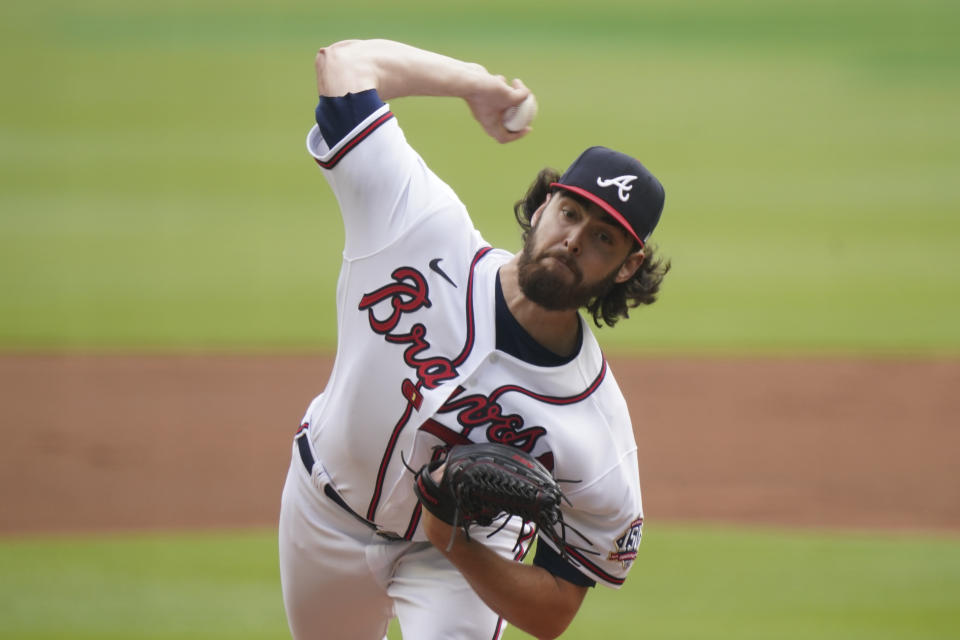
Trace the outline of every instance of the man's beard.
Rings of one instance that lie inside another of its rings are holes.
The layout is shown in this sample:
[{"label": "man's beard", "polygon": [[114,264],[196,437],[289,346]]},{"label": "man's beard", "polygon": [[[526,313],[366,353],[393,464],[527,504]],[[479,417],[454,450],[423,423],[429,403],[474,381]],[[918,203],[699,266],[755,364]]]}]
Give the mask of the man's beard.
[{"label": "man's beard", "polygon": [[[547,251],[534,258],[532,246],[532,233],[526,240],[518,264],[518,283],[525,297],[540,306],[551,311],[574,310],[585,306],[596,298],[606,295],[615,283],[620,267],[615,268],[608,276],[596,282],[584,284],[582,273],[574,260],[562,251]],[[573,280],[572,284],[566,282],[563,276],[542,262],[550,257],[557,260],[571,269]]]}]

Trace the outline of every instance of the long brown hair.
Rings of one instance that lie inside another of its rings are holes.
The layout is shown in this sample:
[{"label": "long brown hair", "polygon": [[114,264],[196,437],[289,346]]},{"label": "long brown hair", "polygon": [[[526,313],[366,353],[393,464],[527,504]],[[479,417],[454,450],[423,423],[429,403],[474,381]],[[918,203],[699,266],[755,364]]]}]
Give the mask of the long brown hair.
[{"label": "long brown hair", "polygon": [[[599,328],[604,323],[612,328],[618,320],[629,316],[629,309],[655,302],[663,279],[672,266],[670,261],[656,255],[657,247],[648,243],[643,248],[645,256],[643,263],[631,279],[621,283],[615,283],[605,295],[592,300],[585,306]],[[546,168],[540,171],[523,198],[515,203],[514,208],[515,217],[523,231],[522,238],[525,245],[532,230],[531,218],[549,194],[554,192],[558,188],[549,186],[558,180],[560,175],[555,169]],[[578,199],[582,199],[573,193],[565,194]],[[634,251],[641,247],[635,242]]]}]

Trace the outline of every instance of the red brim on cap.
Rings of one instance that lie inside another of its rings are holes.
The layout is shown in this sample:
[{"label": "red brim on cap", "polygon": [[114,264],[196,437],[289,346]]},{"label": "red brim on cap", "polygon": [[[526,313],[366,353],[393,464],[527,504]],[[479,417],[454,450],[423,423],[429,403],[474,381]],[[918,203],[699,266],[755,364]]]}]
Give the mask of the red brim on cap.
[{"label": "red brim on cap", "polygon": [[551,183],[551,187],[559,187],[577,194],[592,202],[609,214],[627,230],[630,235],[640,244],[641,248],[645,246],[643,241],[637,234],[621,213],[603,199],[588,191],[582,188],[558,183]]}]

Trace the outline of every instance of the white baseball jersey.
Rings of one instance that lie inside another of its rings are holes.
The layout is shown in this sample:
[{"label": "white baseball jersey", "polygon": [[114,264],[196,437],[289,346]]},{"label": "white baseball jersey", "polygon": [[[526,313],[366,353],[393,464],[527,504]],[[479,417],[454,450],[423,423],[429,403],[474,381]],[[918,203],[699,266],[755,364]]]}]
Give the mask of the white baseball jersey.
[{"label": "white baseball jersey", "polygon": [[345,244],[337,291],[338,344],[335,364],[325,390],[309,405],[303,427],[333,487],[353,510],[382,529],[414,542],[426,539],[418,529],[420,511],[409,468],[417,469],[436,455],[437,447],[488,441],[518,447],[539,459],[557,478],[574,482],[560,485],[573,505],[564,505],[564,519],[582,535],[567,531],[569,560],[584,576],[612,587],[623,585],[641,537],[642,511],[635,442],[625,400],[586,321],[581,318],[583,338],[578,356],[560,366],[535,366],[495,349],[495,291],[498,269],[513,256],[486,244],[454,192],[427,167],[407,142],[388,106],[377,101],[378,109],[358,116],[356,125],[330,148],[317,126],[308,135],[307,146],[335,193],[343,217]]}]

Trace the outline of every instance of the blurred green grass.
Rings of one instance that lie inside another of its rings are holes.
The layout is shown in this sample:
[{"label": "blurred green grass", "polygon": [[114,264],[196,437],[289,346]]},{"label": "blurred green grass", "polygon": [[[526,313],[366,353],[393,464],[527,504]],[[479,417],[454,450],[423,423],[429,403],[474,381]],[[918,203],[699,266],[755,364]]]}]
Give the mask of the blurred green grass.
[{"label": "blurred green grass", "polygon": [[[954,638],[960,622],[955,600],[960,590],[960,543],[956,538],[704,527],[651,526],[645,534],[640,556],[625,587],[617,592],[603,588],[590,595],[564,638],[576,639],[649,637],[678,640],[767,638],[843,640],[909,638],[923,640]],[[20,640],[104,638],[197,639],[239,638],[260,639],[289,637],[283,613],[273,531],[181,533],[0,540],[0,637]],[[511,628],[505,638],[530,637]],[[389,637],[400,638],[396,625]]]},{"label": "blurred green grass", "polygon": [[533,135],[514,145],[500,146],[485,138],[456,100],[406,99],[392,104],[413,145],[459,193],[490,242],[515,250],[519,241],[509,208],[541,166],[565,167],[585,146],[600,143],[634,152],[667,186],[667,210],[655,239],[675,264],[659,304],[599,337],[610,348],[671,352],[795,351],[954,354],[960,352],[960,269],[954,245],[960,236],[960,144],[960,5],[937,1],[731,1],[551,3],[381,2],[366,0],[329,6],[290,0],[271,3],[213,1],[140,4],[104,0],[79,4],[55,0],[0,7],[0,59],[6,83],[0,126],[0,348],[175,348],[224,349],[330,348],[335,338],[333,298],[342,235],[334,201],[302,145],[314,107],[313,53],[319,45],[347,37],[389,37],[483,63],[493,71],[523,78],[537,93],[542,108]]}]

